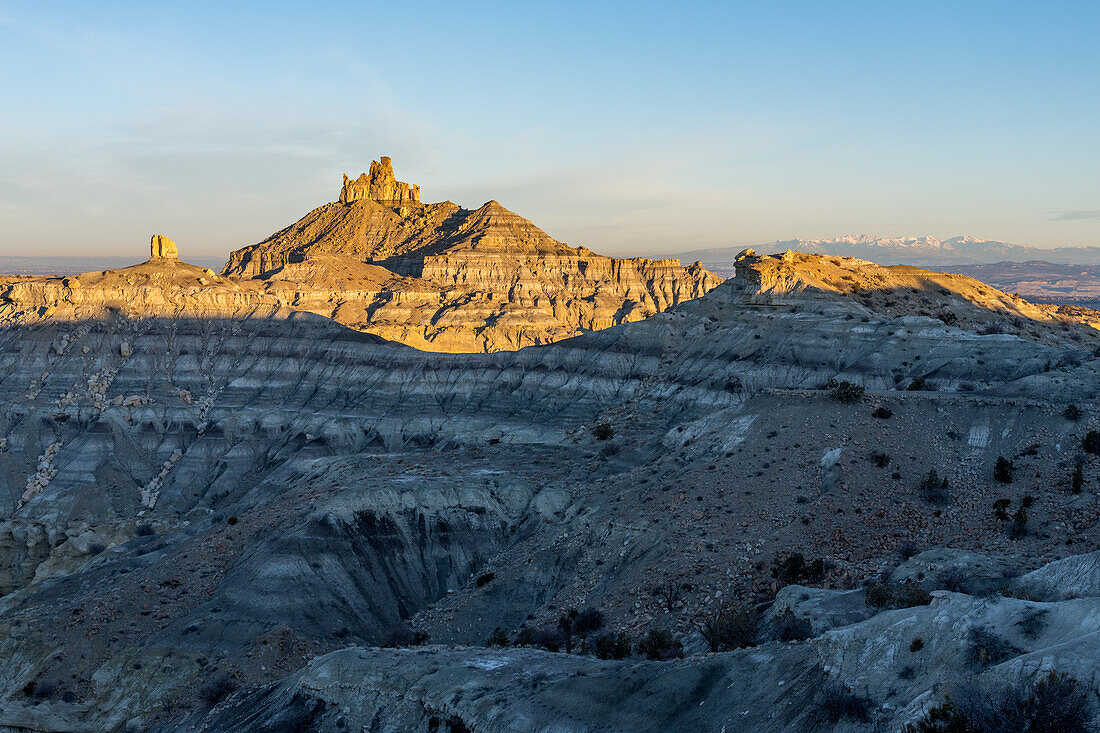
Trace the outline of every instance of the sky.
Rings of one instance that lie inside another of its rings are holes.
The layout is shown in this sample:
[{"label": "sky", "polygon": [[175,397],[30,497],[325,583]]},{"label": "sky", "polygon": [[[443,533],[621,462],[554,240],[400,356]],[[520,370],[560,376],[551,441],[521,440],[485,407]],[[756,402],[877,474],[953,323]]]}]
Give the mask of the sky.
[{"label": "sky", "polygon": [[355,176],[381,155],[392,156],[398,179],[421,185],[424,201],[450,200],[472,209],[493,198],[561,240],[611,255],[643,255],[846,234],[973,236],[1041,246],[1100,245],[1100,3],[1074,2],[509,2],[85,2],[0,2],[0,255],[146,255],[150,234],[163,233],[179,242],[182,258],[217,257],[262,239],[338,196],[343,173]]}]

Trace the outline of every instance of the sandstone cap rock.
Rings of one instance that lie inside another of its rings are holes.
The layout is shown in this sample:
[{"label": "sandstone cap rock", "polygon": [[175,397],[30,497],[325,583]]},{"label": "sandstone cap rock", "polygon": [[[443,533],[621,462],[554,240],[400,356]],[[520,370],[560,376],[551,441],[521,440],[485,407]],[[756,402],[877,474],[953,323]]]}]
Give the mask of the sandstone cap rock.
[{"label": "sandstone cap rock", "polygon": [[163,235],[156,234],[151,237],[150,250],[151,248],[150,258],[169,258],[173,259],[178,258],[178,248],[174,241]]}]

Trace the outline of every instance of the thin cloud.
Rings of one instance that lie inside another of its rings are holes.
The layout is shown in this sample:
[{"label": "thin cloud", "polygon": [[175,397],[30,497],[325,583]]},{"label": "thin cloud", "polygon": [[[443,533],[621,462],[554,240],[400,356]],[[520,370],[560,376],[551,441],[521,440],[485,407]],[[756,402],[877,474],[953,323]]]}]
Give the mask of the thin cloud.
[{"label": "thin cloud", "polygon": [[1090,210],[1072,210],[1064,211],[1050,217],[1049,221],[1068,221],[1091,220],[1100,220],[1100,209],[1092,209]]}]

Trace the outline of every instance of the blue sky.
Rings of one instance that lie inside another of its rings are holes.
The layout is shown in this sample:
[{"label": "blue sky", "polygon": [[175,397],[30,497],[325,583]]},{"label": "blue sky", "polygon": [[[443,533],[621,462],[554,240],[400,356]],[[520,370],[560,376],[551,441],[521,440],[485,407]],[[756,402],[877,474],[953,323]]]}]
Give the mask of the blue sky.
[{"label": "blue sky", "polygon": [[0,2],[0,254],[144,254],[149,234],[160,231],[179,241],[183,256],[218,256],[261,239],[338,195],[342,173],[356,175],[380,155],[392,155],[399,179],[421,184],[424,200],[451,200],[471,208],[495,198],[562,240],[609,254],[645,254],[854,233],[978,236],[1039,245],[1100,244],[1100,4],[1089,2],[436,3]]}]

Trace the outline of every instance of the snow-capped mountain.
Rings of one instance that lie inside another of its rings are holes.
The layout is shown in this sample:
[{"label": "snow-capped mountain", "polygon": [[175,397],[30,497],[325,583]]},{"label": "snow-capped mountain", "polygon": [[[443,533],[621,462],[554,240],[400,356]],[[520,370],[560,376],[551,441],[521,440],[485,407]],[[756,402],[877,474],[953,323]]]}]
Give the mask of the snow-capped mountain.
[{"label": "snow-capped mountain", "polygon": [[[866,235],[846,235],[830,239],[795,239],[762,244],[754,247],[757,251],[771,253],[790,249],[808,253],[850,256],[870,260],[883,264],[910,264],[928,267],[961,264],[992,263],[1006,261],[1023,262],[1037,260],[1062,264],[1100,264],[1100,247],[1074,247],[1042,248],[993,240],[986,240],[971,236],[959,236],[943,239],[931,236],[902,236],[889,238]],[[743,247],[732,247],[685,252],[675,255],[683,261],[702,260],[706,266],[718,266],[730,263]]]}]

